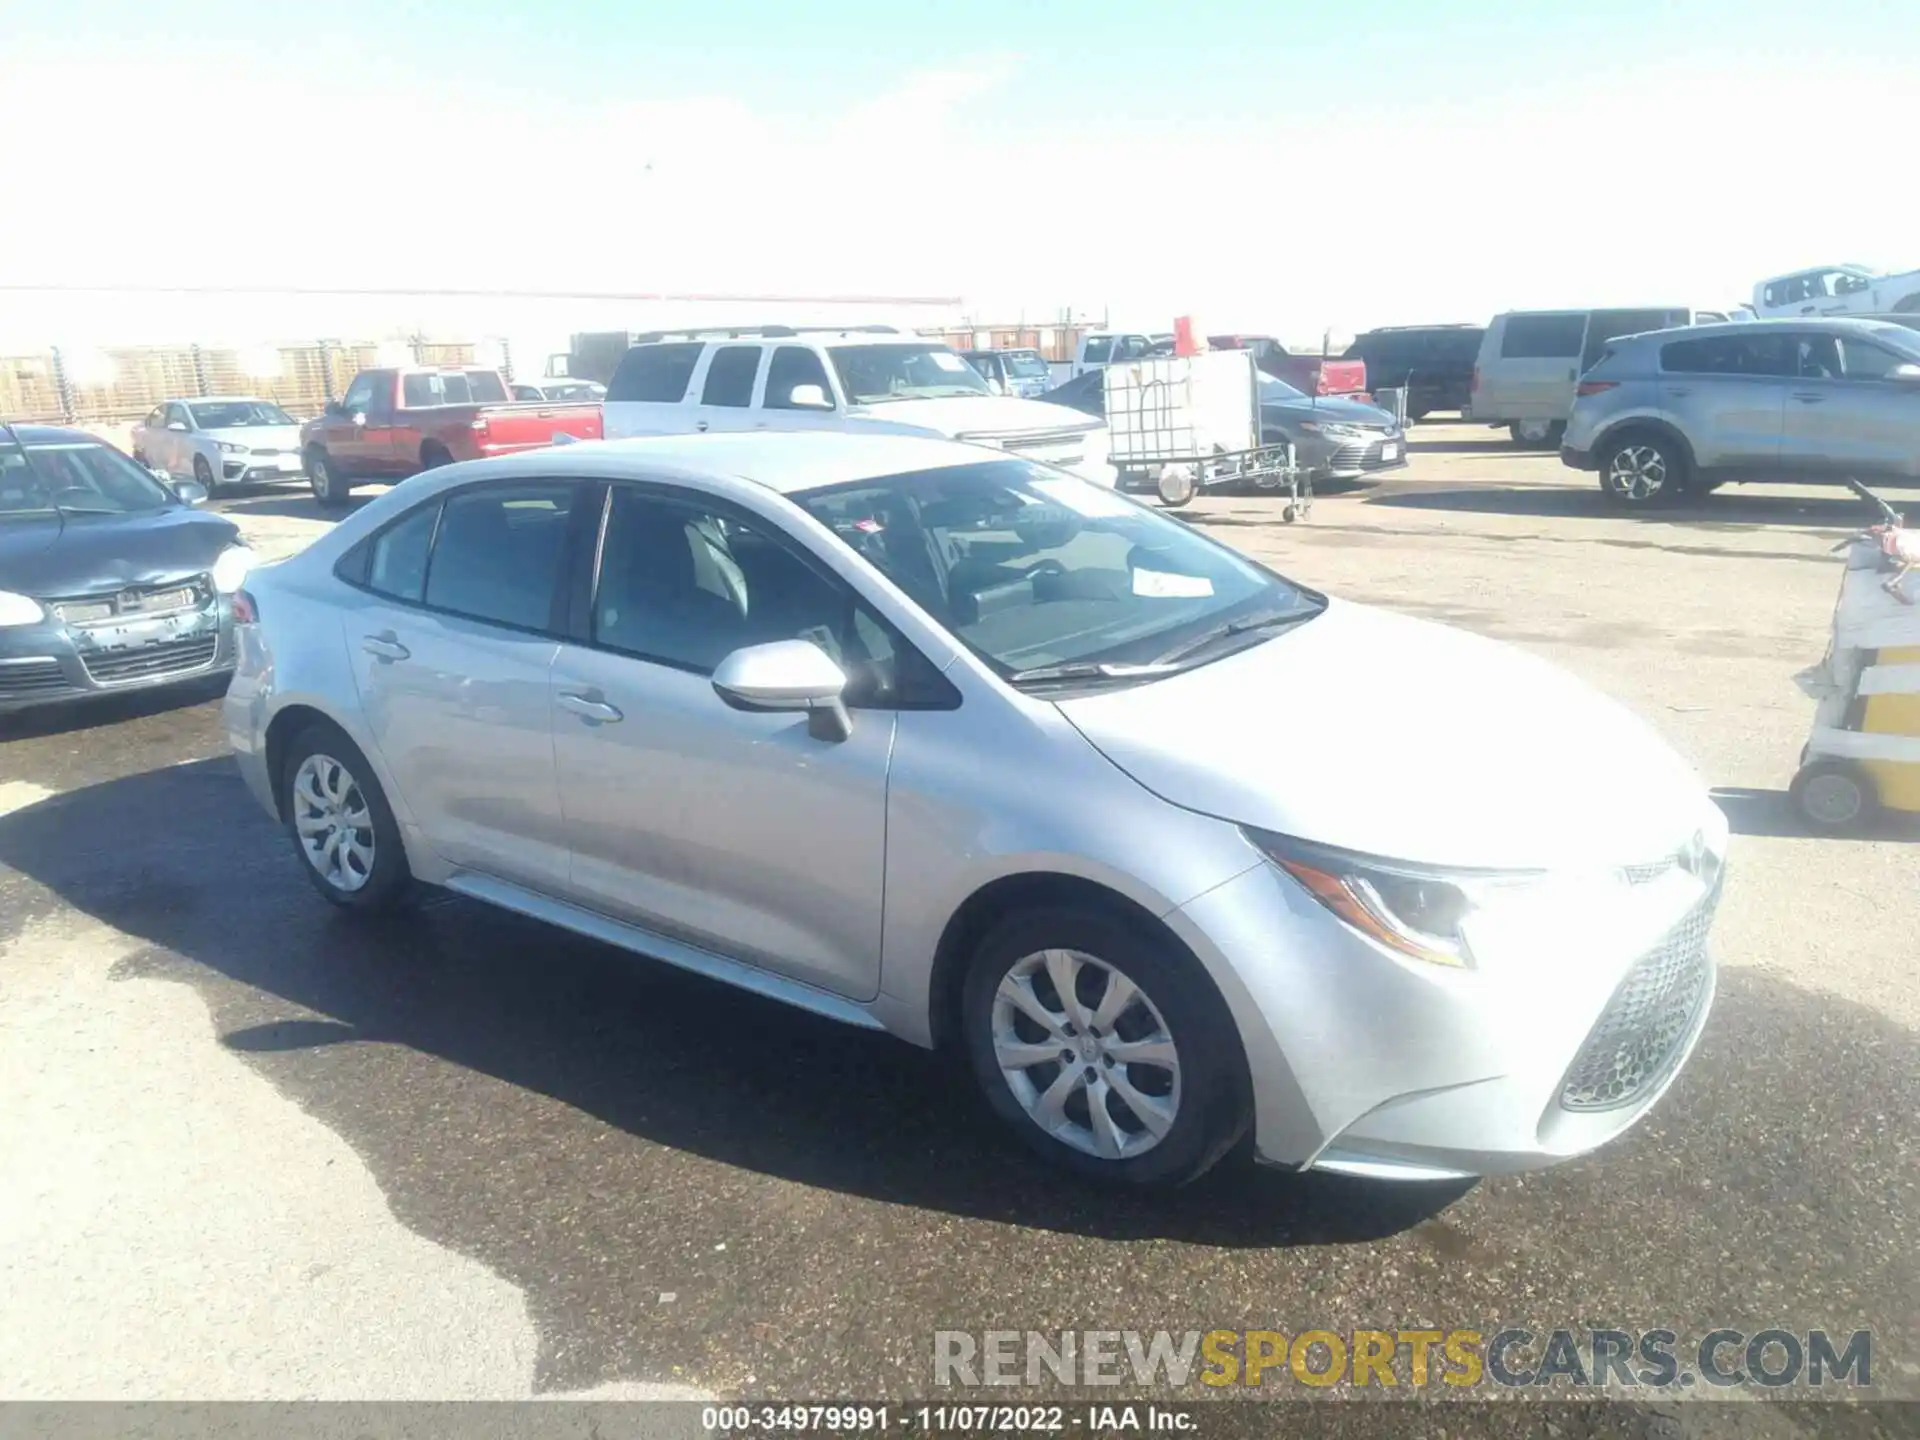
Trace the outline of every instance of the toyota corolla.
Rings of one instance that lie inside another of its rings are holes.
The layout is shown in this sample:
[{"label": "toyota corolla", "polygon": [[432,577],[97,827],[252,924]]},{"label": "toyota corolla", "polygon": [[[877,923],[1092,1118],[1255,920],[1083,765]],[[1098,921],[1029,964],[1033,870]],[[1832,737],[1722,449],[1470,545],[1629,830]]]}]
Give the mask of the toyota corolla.
[{"label": "toyota corolla", "polygon": [[1149,508],[1043,464],[919,437],[779,433],[638,440],[446,466],[377,498],[296,557],[254,572],[237,598],[241,654],[225,717],[242,772],[321,896],[346,910],[377,910],[428,884],[513,910],[823,1015],[962,1054],[987,1102],[1023,1140],[1066,1167],[1127,1184],[1175,1183],[1197,1176],[1248,1134],[1261,1161],[1382,1177],[1435,1178],[1539,1167],[1592,1149],[1628,1129],[1668,1087],[1703,1030],[1715,986],[1708,942],[1728,828],[1692,770],[1636,716],[1540,660],[1477,636],[1316,594]]}]

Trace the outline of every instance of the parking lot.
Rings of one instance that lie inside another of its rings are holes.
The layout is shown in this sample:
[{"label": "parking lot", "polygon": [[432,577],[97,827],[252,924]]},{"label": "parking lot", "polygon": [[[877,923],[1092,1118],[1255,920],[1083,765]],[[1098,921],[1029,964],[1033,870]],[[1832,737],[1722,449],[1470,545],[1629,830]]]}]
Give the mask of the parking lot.
[{"label": "parking lot", "polygon": [[[1701,1050],[1656,1112],[1621,1144],[1550,1172],[1435,1189],[1261,1173],[1230,1164],[1176,1196],[1115,1198],[1054,1176],[1005,1137],[940,1061],[889,1039],[820,1021],[465,901],[440,898],[393,926],[357,927],[318,901],[224,754],[217,695],[206,691],[0,725],[0,1372],[13,1396],[473,1398],[559,1392],[925,1397],[934,1330],[1593,1326],[1873,1331],[1877,1393],[1920,1399],[1920,1046],[1912,899],[1920,890],[1920,835],[1846,841],[1802,836],[1783,795],[1812,715],[1792,676],[1821,657],[1841,570],[1828,550],[1865,512],[1835,491],[1732,488],[1678,510],[1610,514],[1592,480],[1483,427],[1425,424],[1407,471],[1323,493],[1306,523],[1286,526],[1269,498],[1206,497],[1181,514],[1196,526],[1314,587],[1468,628],[1546,655],[1633,707],[1693,759],[1736,831],[1717,936],[1721,994]],[[264,553],[286,553],[326,525],[302,488],[220,500]],[[1341,724],[1338,696],[1307,696],[1272,720],[1271,742],[1311,766],[1319,738]],[[1455,694],[1407,694],[1409,735]]]}]

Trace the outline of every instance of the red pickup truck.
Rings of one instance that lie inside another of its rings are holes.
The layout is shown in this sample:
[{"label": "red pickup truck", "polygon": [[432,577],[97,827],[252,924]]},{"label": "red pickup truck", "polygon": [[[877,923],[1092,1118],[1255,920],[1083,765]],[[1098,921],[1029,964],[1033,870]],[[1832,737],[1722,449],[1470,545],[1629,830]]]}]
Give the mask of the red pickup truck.
[{"label": "red pickup truck", "polygon": [[504,378],[495,370],[470,368],[400,367],[360,371],[342,398],[300,429],[305,472],[317,500],[325,507],[345,503],[356,481],[394,481],[439,465],[545,447],[565,436],[575,440],[601,439],[603,429],[599,403],[512,403]]},{"label": "red pickup truck", "polygon": [[1309,396],[1363,396],[1367,394],[1367,375],[1364,361],[1292,355],[1273,337],[1254,335],[1222,335],[1207,337],[1211,349],[1247,349],[1253,352],[1258,369],[1290,384]]}]

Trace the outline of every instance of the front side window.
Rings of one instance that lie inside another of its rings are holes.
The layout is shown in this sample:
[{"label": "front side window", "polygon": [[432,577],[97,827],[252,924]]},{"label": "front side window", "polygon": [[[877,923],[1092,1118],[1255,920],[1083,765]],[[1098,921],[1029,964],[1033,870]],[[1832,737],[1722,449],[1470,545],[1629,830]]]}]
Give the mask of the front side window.
[{"label": "front side window", "polygon": [[934,344],[890,343],[882,344],[837,346],[830,351],[832,362],[850,404],[877,404],[900,400],[992,394],[981,375],[958,354],[946,346]]},{"label": "front side window", "polygon": [[592,613],[594,643],[657,662],[709,675],[729,653],[744,646],[798,638],[818,645],[849,674],[849,704],[888,705],[898,699],[908,647],[844,585],[771,530],[698,503],[617,486],[609,508]]},{"label": "front side window", "polygon": [[375,378],[370,375],[363,375],[355,378],[349,387],[343,401],[343,407],[349,414],[366,412],[370,409],[375,387]]},{"label": "front side window", "polygon": [[1325,602],[1184,526],[1112,492],[1033,462],[1007,458],[867,481],[796,496],[811,513],[992,667],[1019,684],[1028,672],[1079,663],[1113,665],[1201,663],[1211,639],[1230,644],[1230,623],[1247,620],[1247,643],[1256,640],[1255,627],[1311,618]]},{"label": "front side window", "polygon": [[[762,408],[773,409],[812,409],[831,408],[832,392],[825,369],[818,355],[810,348],[799,346],[780,346],[774,350],[769,363]],[[797,403],[792,398],[794,390],[803,386],[816,386],[827,400],[825,405]]]},{"label": "front side window", "polygon": [[564,560],[569,515],[575,492],[571,483],[496,484],[458,492],[446,497],[426,574],[424,597],[427,605],[479,620],[530,630],[550,629],[554,599]]},{"label": "front side window", "polygon": [[1839,340],[1843,373],[1848,379],[1871,380],[1883,379],[1899,365],[1915,363],[1911,358],[1903,356],[1881,346],[1848,336]]},{"label": "front side window", "polygon": [[1016,350],[1003,353],[1002,360],[1008,374],[1016,378],[1027,379],[1044,379],[1049,377],[1048,365],[1037,352],[1030,350]]}]

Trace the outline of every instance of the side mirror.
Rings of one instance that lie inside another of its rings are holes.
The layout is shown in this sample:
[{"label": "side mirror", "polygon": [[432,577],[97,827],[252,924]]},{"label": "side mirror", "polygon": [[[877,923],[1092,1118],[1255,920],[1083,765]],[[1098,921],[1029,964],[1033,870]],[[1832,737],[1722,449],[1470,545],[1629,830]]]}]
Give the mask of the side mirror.
[{"label": "side mirror", "polygon": [[322,414],[331,418],[344,418],[346,414],[343,404],[338,401],[330,400],[324,403]]},{"label": "side mirror", "polygon": [[794,408],[813,409],[833,409],[832,404],[823,387],[817,384],[802,384],[794,387],[789,394],[789,405]]},{"label": "side mirror", "polygon": [[845,672],[822,649],[808,641],[795,639],[743,647],[724,657],[710,680],[715,693],[733,709],[758,712],[803,712],[808,715],[809,733],[819,740],[845,741],[852,733],[851,719],[842,698],[848,681]]},{"label": "side mirror", "polygon": [[179,499],[190,506],[198,506],[204,504],[209,497],[206,489],[196,481],[190,480],[170,481],[172,489]]},{"label": "side mirror", "polygon": [[1894,367],[1887,372],[1886,378],[1895,383],[1910,386],[1920,386],[1920,364],[1904,363]]},{"label": "side mirror", "polygon": [[166,427],[169,431],[182,433],[186,433],[188,428],[185,423],[178,421],[173,421],[168,423]]}]

